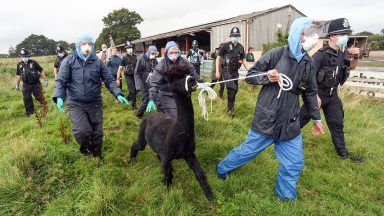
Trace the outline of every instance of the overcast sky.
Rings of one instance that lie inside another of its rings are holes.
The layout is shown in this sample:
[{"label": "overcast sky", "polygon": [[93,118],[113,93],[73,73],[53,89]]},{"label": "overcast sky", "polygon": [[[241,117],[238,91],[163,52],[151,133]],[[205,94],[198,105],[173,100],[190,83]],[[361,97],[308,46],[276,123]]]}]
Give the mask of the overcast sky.
[{"label": "overcast sky", "polygon": [[327,20],[342,17],[348,18],[352,29],[356,32],[367,30],[378,34],[384,27],[384,1],[376,0],[351,0],[347,1],[341,0],[323,0],[319,1],[299,0],[288,1],[284,0],[215,0],[210,1],[204,0],[89,0],[5,0],[1,2],[0,11],[0,53],[8,53],[9,46],[15,46],[31,34],[42,34],[54,40],[65,40],[73,43],[78,35],[85,32],[89,33],[96,39],[103,27],[102,18],[114,10],[124,7],[137,12],[143,17],[144,21],[138,27],[141,32],[142,36],[148,36],[169,31],[248,13],[291,4],[308,16],[320,20]]}]

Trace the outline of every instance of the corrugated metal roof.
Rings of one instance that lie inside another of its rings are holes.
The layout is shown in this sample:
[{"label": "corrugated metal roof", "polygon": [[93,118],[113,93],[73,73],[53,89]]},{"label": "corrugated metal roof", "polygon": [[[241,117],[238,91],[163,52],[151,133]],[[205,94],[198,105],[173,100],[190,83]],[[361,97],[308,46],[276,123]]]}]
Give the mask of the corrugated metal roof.
[{"label": "corrugated metal roof", "polygon": [[263,11],[259,11],[230,18],[213,22],[199,25],[168,32],[155,35],[142,38],[132,41],[133,44],[165,38],[177,36],[182,35],[189,34],[200,31],[205,31],[203,30],[209,31],[212,27],[225,24],[232,23],[248,19],[259,16],[264,14],[273,12],[282,9],[289,7],[298,12],[304,16],[305,16],[303,13],[298,10],[293,6],[289,4],[281,7],[277,7],[268,9]]}]

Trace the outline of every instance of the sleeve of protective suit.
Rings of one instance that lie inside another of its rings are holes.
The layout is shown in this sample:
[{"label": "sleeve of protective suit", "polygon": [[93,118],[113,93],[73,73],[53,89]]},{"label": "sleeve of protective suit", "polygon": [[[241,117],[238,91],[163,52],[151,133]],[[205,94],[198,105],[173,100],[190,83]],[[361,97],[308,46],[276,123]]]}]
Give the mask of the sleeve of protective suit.
[{"label": "sleeve of protective suit", "polygon": [[123,95],[121,89],[119,88],[117,88],[116,83],[113,77],[109,71],[107,67],[104,63],[100,62],[100,69],[101,79],[105,84],[105,85],[110,92],[116,97],[119,95]]},{"label": "sleeve of protective suit", "polygon": [[308,74],[307,87],[305,91],[303,92],[302,96],[305,108],[310,115],[312,120],[321,120],[321,117],[318,105],[317,104],[317,95],[318,91],[317,86],[317,77],[314,64],[315,63],[311,62],[311,66],[309,68],[310,70]]},{"label": "sleeve of protective suit", "polygon": [[141,77],[144,71],[143,70],[143,64],[142,66],[143,62],[144,64],[143,57],[140,57],[137,62],[135,67],[134,74],[134,78],[136,89],[142,91],[144,88],[144,84],[142,82]]},{"label": "sleeve of protective suit", "polygon": [[268,71],[273,69],[280,59],[284,50],[284,48],[280,47],[272,49],[265,54],[255,63],[253,67],[249,69],[247,76],[248,78],[244,79],[248,84],[259,85],[266,85],[271,83],[267,75],[260,76],[250,77],[249,76],[255,75],[268,72]]},{"label": "sleeve of protective suit", "polygon": [[62,98],[64,102],[65,101],[67,97],[67,85],[70,79],[71,73],[71,66],[70,62],[73,60],[74,56],[69,56],[63,60],[60,66],[58,76],[56,80],[55,81],[55,85],[53,97],[53,100],[56,104],[57,98]]},{"label": "sleeve of protective suit", "polygon": [[190,75],[191,76],[197,81],[197,82],[202,83],[205,81],[201,79],[199,74],[197,73],[195,68],[189,61],[185,61],[185,62],[187,65],[189,69]]},{"label": "sleeve of protective suit", "polygon": [[149,96],[150,100],[155,100],[157,96],[159,89],[160,86],[164,78],[162,74],[159,72],[161,69],[161,64],[158,64],[154,70],[152,75],[150,79],[150,83]]}]

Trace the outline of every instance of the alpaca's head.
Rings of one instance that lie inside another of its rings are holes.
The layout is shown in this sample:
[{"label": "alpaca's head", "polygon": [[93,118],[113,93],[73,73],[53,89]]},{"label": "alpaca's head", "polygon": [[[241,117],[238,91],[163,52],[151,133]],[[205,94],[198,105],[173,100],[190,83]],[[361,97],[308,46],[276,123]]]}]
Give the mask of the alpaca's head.
[{"label": "alpaca's head", "polygon": [[197,87],[197,83],[196,81],[193,77],[189,76],[189,69],[187,65],[176,65],[167,73],[166,74],[166,78],[172,91],[172,92],[183,95],[190,95],[191,92],[195,91]]}]

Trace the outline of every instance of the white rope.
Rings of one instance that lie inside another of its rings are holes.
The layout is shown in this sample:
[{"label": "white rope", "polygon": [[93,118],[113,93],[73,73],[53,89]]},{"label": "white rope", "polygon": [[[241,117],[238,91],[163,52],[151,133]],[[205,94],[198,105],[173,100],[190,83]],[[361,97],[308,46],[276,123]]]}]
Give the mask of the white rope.
[{"label": "white rope", "polygon": [[[210,113],[212,113],[212,101],[216,99],[217,95],[215,91],[210,87],[211,85],[216,84],[224,83],[237,80],[243,80],[247,78],[256,77],[267,75],[268,75],[269,72],[264,72],[266,73],[262,73],[248,76],[244,77],[235,78],[211,83],[208,82],[204,83],[198,83],[198,89],[201,89],[200,94],[199,92],[198,99],[199,105],[202,109],[202,115],[204,119],[208,121],[208,112],[206,106],[206,102],[205,97],[206,93],[211,101],[211,109]],[[280,89],[277,98],[279,98],[281,94],[282,91],[288,91],[292,89],[293,85],[292,81],[287,75],[283,74],[279,74],[280,76],[278,83],[280,87]],[[189,78],[189,76],[187,76],[186,83],[186,89],[188,89],[187,82]]]}]

